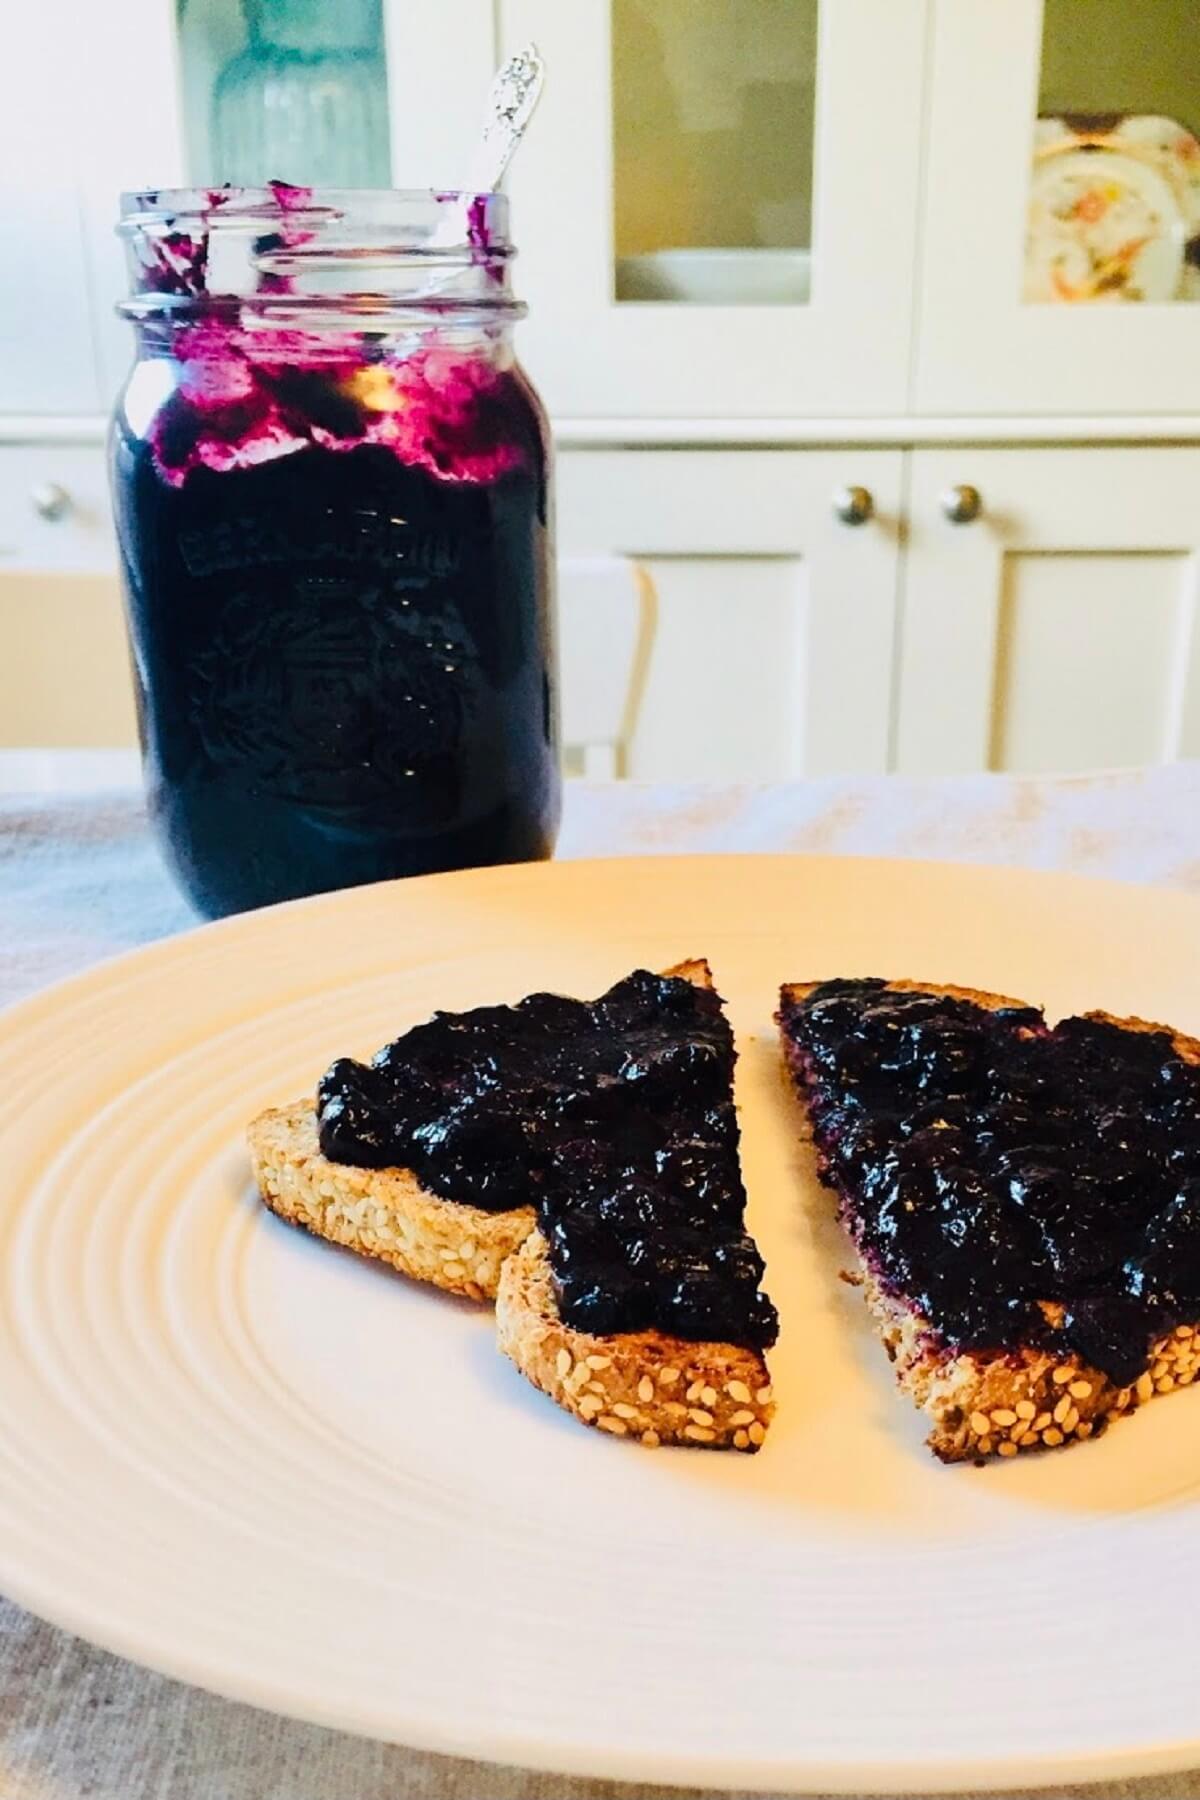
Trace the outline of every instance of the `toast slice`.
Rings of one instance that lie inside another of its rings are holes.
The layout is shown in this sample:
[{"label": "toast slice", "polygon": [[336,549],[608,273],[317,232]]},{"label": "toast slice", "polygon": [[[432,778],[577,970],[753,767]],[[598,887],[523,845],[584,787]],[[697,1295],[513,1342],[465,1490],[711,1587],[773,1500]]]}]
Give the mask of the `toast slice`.
[{"label": "toast slice", "polygon": [[956,986],[892,981],[803,983],[783,987],[779,1017],[785,1054],[826,1181],[861,1255],[863,1295],[902,1387],[932,1421],[928,1445],[942,1461],[977,1460],[1080,1442],[1155,1395],[1192,1384],[1200,1364],[1200,1042],[1169,1027],[1094,1011],[1049,1029],[1040,1010],[1002,995]]},{"label": "toast slice", "polygon": [[[637,971],[591,1005],[536,995],[518,1006],[438,1017],[382,1050],[371,1065],[337,1062],[320,1084],[317,1102],[269,1110],[251,1123],[248,1136],[259,1190],[269,1208],[319,1234],[452,1292],[497,1299],[499,1344],[531,1381],[587,1424],[643,1442],[757,1450],[773,1408],[762,1349],[775,1338],[775,1311],[758,1286],[763,1264],[746,1232],[732,1093],[733,1040],[706,962],[692,960],[656,976]],[[421,1169],[388,1159],[402,1143],[426,1161]]]},{"label": "toast slice", "polygon": [[[384,1262],[405,1275],[475,1301],[496,1298],[501,1265],[533,1230],[537,1218],[532,1191],[514,1206],[494,1210],[432,1190],[411,1167],[365,1166],[328,1157],[322,1153],[317,1108],[311,1099],[265,1110],[248,1125],[247,1136],[254,1175],[262,1201],[277,1215],[333,1243]],[[711,988],[711,974],[705,961],[688,961],[663,972],[668,976]]]}]

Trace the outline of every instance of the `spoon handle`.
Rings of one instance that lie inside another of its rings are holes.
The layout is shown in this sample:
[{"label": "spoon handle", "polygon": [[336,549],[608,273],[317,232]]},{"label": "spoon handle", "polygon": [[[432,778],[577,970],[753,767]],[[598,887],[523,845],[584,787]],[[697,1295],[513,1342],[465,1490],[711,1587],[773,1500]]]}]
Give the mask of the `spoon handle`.
[{"label": "spoon handle", "polygon": [[535,44],[529,43],[506,60],[497,72],[488,93],[484,130],[471,164],[466,189],[473,193],[489,192],[498,188],[526,129],[542,92],[545,76],[545,64]]}]

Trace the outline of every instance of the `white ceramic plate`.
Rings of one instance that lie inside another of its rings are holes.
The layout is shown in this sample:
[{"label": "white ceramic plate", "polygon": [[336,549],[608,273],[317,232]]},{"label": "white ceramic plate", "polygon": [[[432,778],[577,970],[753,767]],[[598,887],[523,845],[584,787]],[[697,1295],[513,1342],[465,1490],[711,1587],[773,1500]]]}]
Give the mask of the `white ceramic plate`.
[{"label": "white ceramic plate", "polygon": [[[1200,1763],[1194,1622],[1200,1598],[1200,1391],[1158,1402],[1093,1445],[980,1470],[936,1465],[840,1270],[846,1254],[795,1134],[770,1026],[777,981],[864,971],[950,979],[1042,999],[1055,1011],[1099,1005],[1200,1029],[1200,905],[1181,895],[1056,877],[907,863],[733,857],[519,867],[361,890],[233,920],[121,960],[26,1003],[0,1020],[0,1120],[6,1157],[0,1228],[0,1586],[34,1610],[155,1668],[283,1712],[445,1751],[621,1777],[752,1788],[895,1789],[1076,1779]],[[517,997],[538,985],[591,994],[630,967],[708,954],[735,1020],[750,1213],[785,1327],[773,1358],[779,1417],[759,1457],[645,1450],[583,1429],[526,1386],[494,1352],[488,1316],[302,1236],[259,1210],[249,1185],[240,1127],[263,1104],[304,1092],[337,1051],[367,1052],[432,1009]]]}]

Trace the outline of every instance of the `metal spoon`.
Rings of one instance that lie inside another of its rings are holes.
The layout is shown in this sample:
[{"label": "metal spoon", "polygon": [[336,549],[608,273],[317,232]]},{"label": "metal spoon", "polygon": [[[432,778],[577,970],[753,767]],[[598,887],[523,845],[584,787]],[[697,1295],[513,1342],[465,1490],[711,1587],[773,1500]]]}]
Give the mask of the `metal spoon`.
[{"label": "metal spoon", "polygon": [[509,164],[528,125],[541,94],[545,78],[545,64],[535,44],[529,43],[505,61],[494,78],[488,93],[484,129],[472,162],[466,188],[473,193],[489,192],[499,188]]}]

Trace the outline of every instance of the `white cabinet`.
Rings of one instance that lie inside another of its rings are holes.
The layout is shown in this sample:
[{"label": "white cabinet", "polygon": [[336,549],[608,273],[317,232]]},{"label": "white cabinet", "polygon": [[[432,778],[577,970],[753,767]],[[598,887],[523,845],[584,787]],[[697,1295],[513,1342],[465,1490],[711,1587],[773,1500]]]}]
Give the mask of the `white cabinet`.
[{"label": "white cabinet", "polygon": [[[1114,156],[1104,132],[1122,113],[1161,116],[1200,133],[1200,44],[1194,0],[1159,0],[1139,7],[1112,0],[934,0],[921,264],[918,276],[920,312],[914,408],[930,414],[1151,414],[1200,412],[1200,308],[1186,260],[1200,226],[1193,177],[1190,219],[1176,216],[1176,194],[1151,141]],[[1127,207],[1128,233],[1114,232],[1111,267],[1097,270],[1092,297],[1074,304],[1046,304],[1022,298],[1036,112],[1065,112],[1069,106],[1098,129],[1091,151],[1097,181],[1087,184],[1087,152],[1043,151],[1064,169],[1056,203],[1064,213]],[[1173,290],[1193,303],[1126,303],[1120,283],[1122,251],[1138,252],[1140,232],[1158,213],[1166,253],[1183,265]],[[1179,156],[1196,165],[1196,150],[1183,133]],[[1112,188],[1105,186],[1104,169],[1116,171]]]},{"label": "white cabinet", "polygon": [[109,0],[101,7],[23,6],[5,8],[0,66],[0,414],[103,415],[132,356],[130,329],[115,318],[112,309],[125,288],[121,254],[113,231],[120,188],[181,179],[182,152],[173,24],[175,8],[149,0]]},{"label": "white cabinet", "polygon": [[[535,39],[550,69],[546,90],[511,177],[521,288],[532,306],[522,350],[553,414],[562,417],[776,417],[804,412],[833,415],[895,412],[905,407],[916,214],[925,0],[739,0],[626,0],[499,0],[501,52]],[[773,280],[779,303],[716,304],[721,284],[748,301]],[[775,121],[779,142],[762,138],[753,162],[755,118]],[[641,297],[671,282],[699,303]],[[744,158],[732,191],[722,187],[722,158]]]},{"label": "white cabinet", "polygon": [[[1200,753],[1200,448],[1135,448],[919,451],[913,454],[896,719],[896,766],[904,771],[1063,770],[1167,760]],[[958,487],[976,487],[983,507],[973,522],[953,524],[943,511]]]},{"label": "white cabinet", "polygon": [[[907,401],[927,0],[555,0],[385,0],[392,175],[397,184],[450,186],[464,178],[495,59],[532,36],[547,56],[546,95],[510,178],[523,293],[532,305],[524,355],[555,416],[779,418],[801,413],[847,416],[902,412]],[[235,0],[114,0],[79,12],[65,60],[32,12],[5,56],[12,153],[1,166],[21,169],[22,206],[0,207],[0,249],[27,273],[45,329],[70,347],[59,366],[0,355],[0,412],[93,411],[107,407],[127,346],[111,315],[123,281],[111,231],[120,187],[219,182],[225,170],[211,127],[216,81],[246,35]],[[320,42],[337,41],[337,11],[320,14]],[[320,180],[319,169],[260,169],[257,174]],[[49,87],[33,71],[51,65],[62,72]],[[44,196],[32,214],[27,201],[34,180]]]},{"label": "white cabinet", "polygon": [[[450,185],[464,176],[489,80],[500,56],[533,37],[547,58],[548,87],[511,176],[520,291],[532,307],[518,345],[559,429],[567,732],[579,765],[648,777],[765,778],[816,771],[1072,768],[1200,753],[1195,564],[1200,530],[1200,146],[1200,34],[1188,0],[745,0],[378,0],[373,54],[385,62],[390,119],[380,124],[397,184]],[[215,102],[223,70],[244,53],[251,0],[110,0],[74,10],[65,40],[54,8],[16,9],[0,69],[0,443],[0,602],[10,656],[0,735],[97,742],[128,729],[100,448],[101,419],[131,348],[111,309],[124,284],[112,226],[119,187],[220,179]],[[1065,168],[1066,236],[1110,204],[1087,170],[1115,170],[1123,206],[1184,206],[1144,258],[1137,230],[1073,305],[1028,299],[1030,198],[1048,167]],[[296,8],[271,0],[276,23],[320,36],[336,64],[371,8]],[[1111,160],[1120,113],[1174,120],[1174,187],[1154,147]],[[847,485],[872,490],[876,514],[861,526],[838,521],[832,496]],[[954,525],[939,510],[944,490],[977,486],[981,517]],[[54,699],[40,733],[30,697],[49,681]],[[70,496],[57,519],[37,510],[56,485]],[[1064,152],[1038,114],[1071,119]],[[319,167],[257,173],[320,180]]]},{"label": "white cabinet", "polygon": [[[1116,172],[1124,204],[1167,222],[1147,269],[1178,261],[1182,304],[1123,304],[1139,284],[1097,277],[1092,304],[1040,304],[1023,299],[1031,185],[1047,154],[1034,125],[1038,110],[1099,116],[1157,115],[1200,132],[1200,42],[1193,0],[1156,0],[1151,11],[1114,0],[381,0],[372,52],[385,67],[391,109],[377,156],[401,185],[463,180],[490,73],[501,54],[534,37],[549,64],[546,94],[510,177],[522,290],[532,305],[524,356],[559,421],[670,423],[750,423],[865,420],[1197,416],[1200,402],[1200,154],[1182,130],[1171,171],[1191,186],[1182,217],[1152,146],[1095,162]],[[221,78],[247,42],[243,0],[113,0],[74,9],[65,43],[57,8],[14,8],[0,65],[0,413],[101,413],[129,354],[127,330],[111,317],[123,281],[112,229],[120,187],[218,181],[231,163],[211,126]],[[334,67],[368,8],[296,8],[286,41],[313,34]],[[1106,196],[1079,190],[1078,205],[1104,208]],[[256,170],[304,180],[321,169]]]},{"label": "white cabinet", "polygon": [[[887,761],[903,457],[895,451],[572,451],[559,458],[558,534],[569,607],[571,562],[600,556],[628,558],[642,573],[642,632],[620,638],[635,698],[621,760],[627,774],[648,778],[772,778],[807,772],[884,769]],[[871,490],[875,515],[859,525],[841,522],[835,499],[848,484]]]}]

